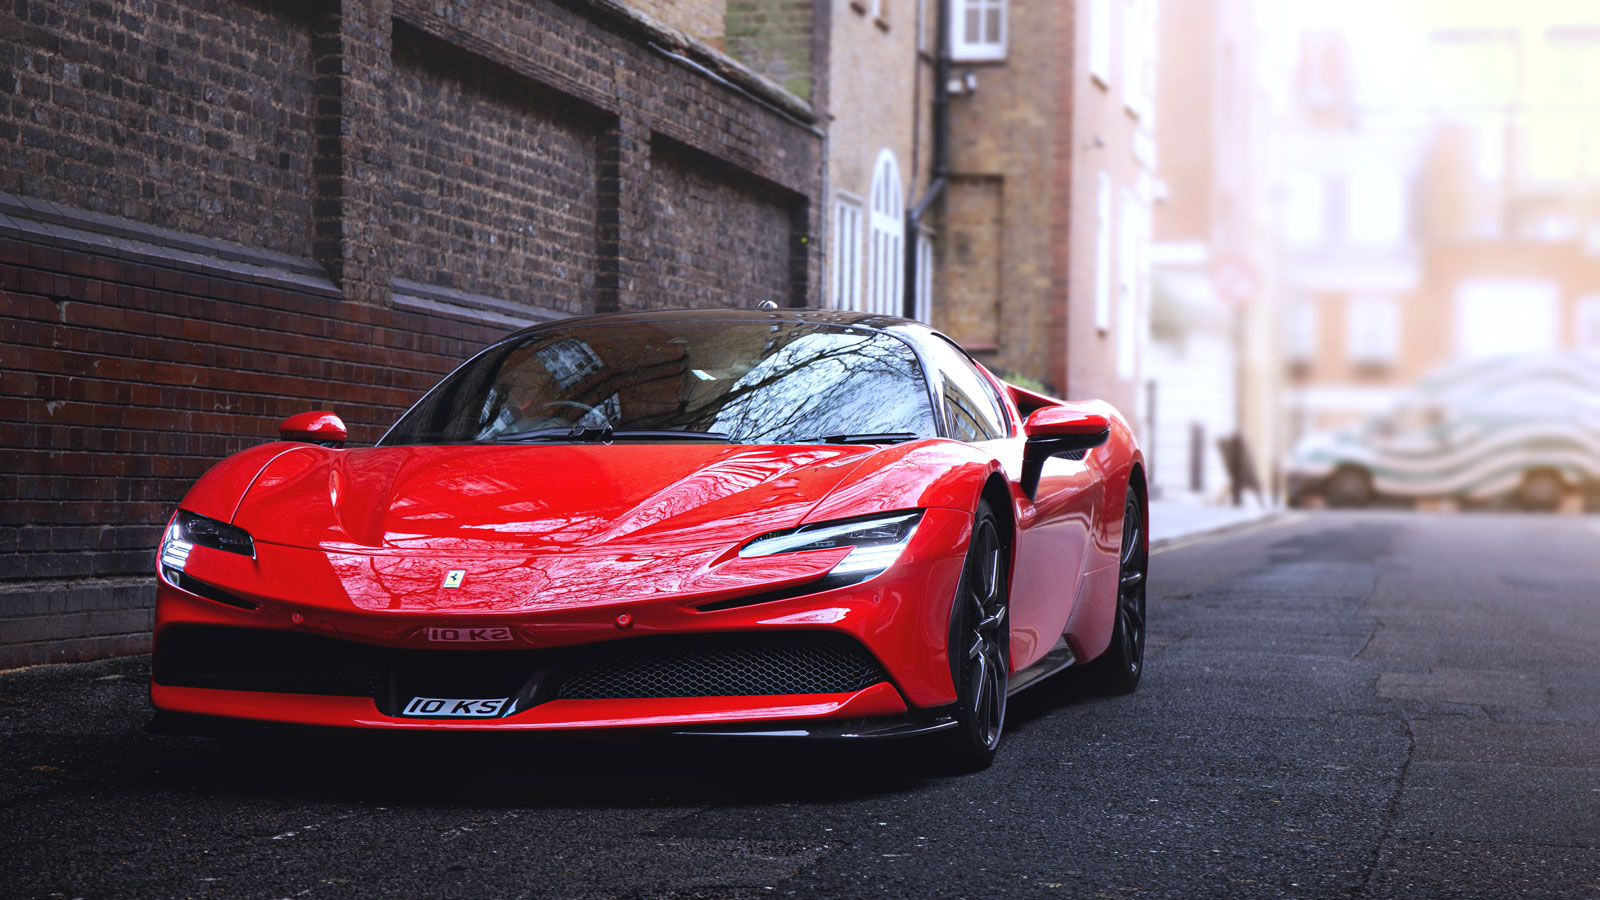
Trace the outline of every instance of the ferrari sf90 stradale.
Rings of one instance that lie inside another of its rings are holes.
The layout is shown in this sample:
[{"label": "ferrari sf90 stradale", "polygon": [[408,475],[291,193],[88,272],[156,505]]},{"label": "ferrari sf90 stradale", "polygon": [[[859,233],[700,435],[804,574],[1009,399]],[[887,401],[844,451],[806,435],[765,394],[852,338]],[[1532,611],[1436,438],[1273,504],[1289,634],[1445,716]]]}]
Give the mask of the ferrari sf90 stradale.
[{"label": "ferrari sf90 stradale", "polygon": [[481,351],[425,395],[373,447],[344,449],[345,427],[331,412],[304,413],[283,422],[282,439],[225,458],[192,488],[171,520],[158,551],[159,586],[151,697],[162,722],[211,723],[226,719],[367,729],[486,731],[640,729],[719,734],[866,737],[929,735],[956,767],[981,767],[994,758],[1010,694],[1068,665],[1084,664],[1106,692],[1132,691],[1143,670],[1147,526],[1144,462],[1124,419],[1103,402],[1067,403],[1003,383],[941,334],[912,321],[849,312],[753,310],[636,313],[569,319],[516,332]]}]

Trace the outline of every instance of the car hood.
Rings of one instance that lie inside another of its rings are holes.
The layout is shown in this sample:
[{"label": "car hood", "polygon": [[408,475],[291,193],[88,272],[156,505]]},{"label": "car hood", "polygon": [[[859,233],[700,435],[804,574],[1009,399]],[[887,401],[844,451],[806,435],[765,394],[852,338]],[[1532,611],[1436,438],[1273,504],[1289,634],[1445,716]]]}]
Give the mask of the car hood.
[{"label": "car hood", "polygon": [[305,447],[274,456],[246,491],[232,520],[258,541],[344,553],[459,555],[463,554],[623,552],[630,548],[662,549],[729,545],[757,534],[798,525],[873,449],[868,447],[776,446],[745,447],[720,444],[616,444],[612,445],[491,445],[398,447],[346,450]]}]

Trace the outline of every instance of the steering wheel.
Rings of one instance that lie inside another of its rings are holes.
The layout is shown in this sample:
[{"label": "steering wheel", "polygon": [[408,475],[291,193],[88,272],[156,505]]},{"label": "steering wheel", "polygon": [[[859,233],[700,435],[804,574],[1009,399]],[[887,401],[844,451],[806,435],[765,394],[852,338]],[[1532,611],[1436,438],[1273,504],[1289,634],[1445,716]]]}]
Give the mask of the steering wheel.
[{"label": "steering wheel", "polygon": [[541,411],[556,407],[567,407],[576,408],[583,411],[584,415],[577,420],[579,424],[593,416],[597,418],[601,424],[609,424],[609,418],[603,411],[596,407],[574,401],[561,400],[543,403],[538,407]]}]

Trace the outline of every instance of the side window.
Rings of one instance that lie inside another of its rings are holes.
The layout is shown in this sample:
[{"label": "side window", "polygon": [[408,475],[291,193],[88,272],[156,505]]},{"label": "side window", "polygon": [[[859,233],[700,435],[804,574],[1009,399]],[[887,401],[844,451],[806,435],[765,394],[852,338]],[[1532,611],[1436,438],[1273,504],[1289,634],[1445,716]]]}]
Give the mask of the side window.
[{"label": "side window", "polygon": [[991,384],[963,353],[943,340],[936,339],[927,342],[928,350],[941,374],[944,413],[952,438],[968,442],[1000,439],[1007,435],[1006,419],[1002,405]]}]

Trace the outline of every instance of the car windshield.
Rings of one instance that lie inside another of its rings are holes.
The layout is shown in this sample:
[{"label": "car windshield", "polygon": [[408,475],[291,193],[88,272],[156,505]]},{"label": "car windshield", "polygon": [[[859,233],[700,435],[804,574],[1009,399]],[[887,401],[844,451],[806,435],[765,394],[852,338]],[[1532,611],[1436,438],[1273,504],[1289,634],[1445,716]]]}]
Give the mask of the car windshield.
[{"label": "car windshield", "polygon": [[652,319],[548,328],[495,345],[452,374],[403,417],[379,444],[391,445],[530,440],[693,439],[757,443],[787,443],[875,436],[900,440],[937,434],[929,394],[918,359],[905,342],[883,333],[808,322],[690,319]]}]

